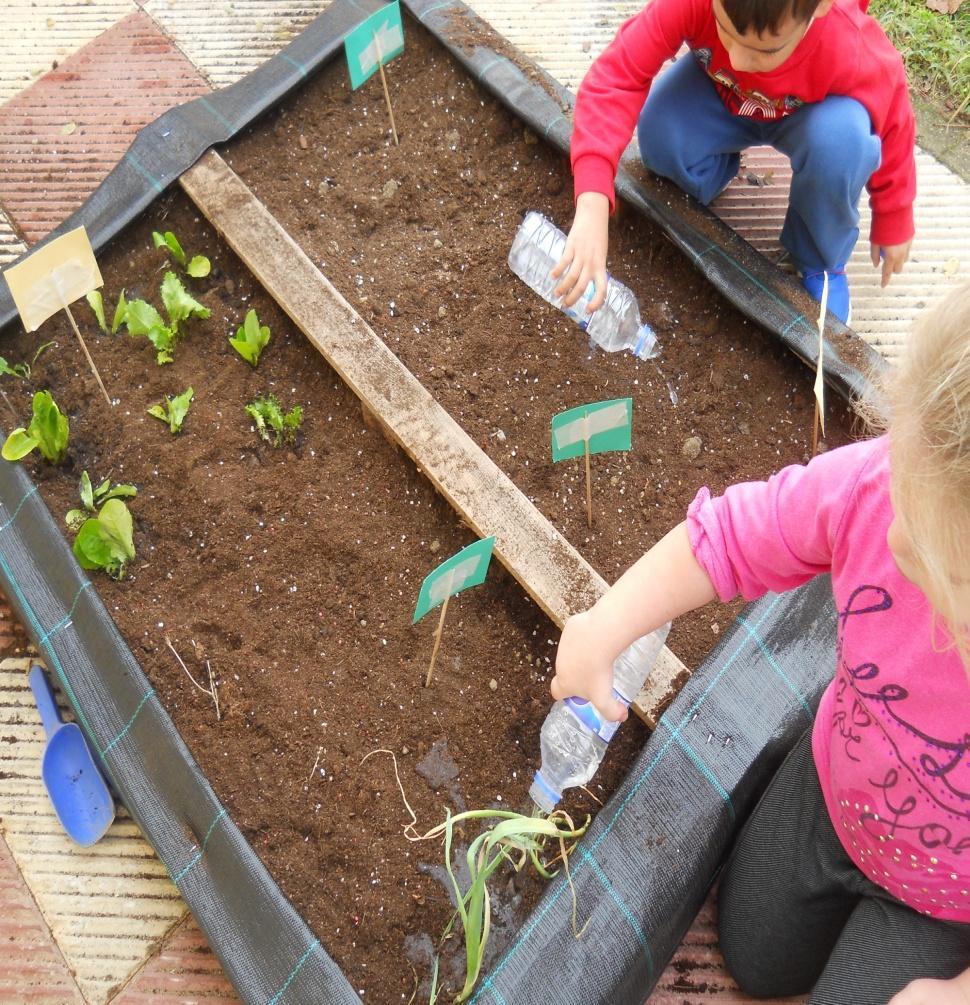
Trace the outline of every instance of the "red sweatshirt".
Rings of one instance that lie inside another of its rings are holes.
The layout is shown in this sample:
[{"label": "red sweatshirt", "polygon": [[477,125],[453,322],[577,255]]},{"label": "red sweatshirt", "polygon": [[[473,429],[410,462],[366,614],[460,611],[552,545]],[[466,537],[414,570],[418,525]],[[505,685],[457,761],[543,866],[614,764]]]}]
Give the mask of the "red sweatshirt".
[{"label": "red sweatshirt", "polygon": [[590,190],[608,195],[612,208],[617,164],[630,139],[651,84],[662,65],[686,43],[712,79],[728,110],[737,115],[771,119],[791,113],[804,104],[818,102],[830,95],[852,96],[867,109],[882,144],[882,162],[867,184],[872,212],[871,242],[881,245],[903,244],[914,235],[913,210],[916,188],[914,149],[915,126],[902,59],[876,21],[865,12],[869,0],[837,0],[828,14],[814,21],[787,61],[767,74],[735,71],[718,37],[711,0],[654,0],[642,11],[623,24],[613,42],[592,65],[578,89],[570,151],[577,195]]}]

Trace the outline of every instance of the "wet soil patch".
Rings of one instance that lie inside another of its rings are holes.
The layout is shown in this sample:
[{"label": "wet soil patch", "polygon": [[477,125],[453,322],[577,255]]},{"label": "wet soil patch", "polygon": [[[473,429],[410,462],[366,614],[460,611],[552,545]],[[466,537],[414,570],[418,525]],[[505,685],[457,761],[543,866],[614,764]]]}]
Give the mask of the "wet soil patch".
[{"label": "wet soil patch", "polygon": [[[566,228],[572,220],[572,188],[568,164],[475,83],[421,26],[406,22],[406,52],[387,68],[401,146],[394,146],[379,80],[351,92],[345,66],[337,60],[226,150],[225,158],[397,355],[599,572],[611,581],[679,520],[701,484],[717,492],[734,481],[764,478],[781,466],[809,459],[813,415],[812,372],[721,299],[658,230],[628,211],[617,215],[611,230],[610,269],[637,293],[644,318],[656,329],[663,355],[650,361],[589,350],[584,334],[514,277],[505,263],[514,234],[526,210],[540,210]],[[586,528],[583,461],[550,464],[549,425],[553,413],[584,403],[623,395],[634,398],[634,450],[593,457],[595,527]],[[691,666],[698,665],[735,609],[713,606],[680,620],[671,634],[670,647]],[[848,441],[850,422],[844,405],[832,402],[827,427],[829,445]]]},{"label": "wet soil patch", "polygon": [[[25,461],[56,521],[77,505],[79,476],[133,483],[136,559],[121,583],[96,573],[96,588],[224,805],[285,892],[367,1002],[408,1001],[417,975],[428,977],[430,949],[451,916],[438,843],[411,845],[402,834],[409,817],[398,792],[390,755],[363,756],[378,748],[394,751],[404,788],[423,831],[443,819],[445,808],[524,808],[537,753],[558,632],[496,561],[484,585],[453,600],[432,687],[423,687],[437,616],[410,626],[419,587],[426,573],[474,538],[411,462],[364,422],[358,401],[180,193],[161,199],[100,256],[110,319],[119,291],[154,302],[167,265],[150,240],[152,229],[172,229],[190,254],[205,252],[214,262],[213,276],[185,284],[212,312],[209,320],[191,322],[171,365],[159,367],[148,340],[96,335],[93,316],[83,302],[74,307],[115,407],[106,407],[66,321],[52,319],[38,334],[10,336],[3,350],[9,363],[29,359],[40,340],[57,343],[36,362],[29,385],[5,377],[3,389],[22,425],[28,421],[32,391],[48,387],[72,423],[68,462],[55,469],[32,454]],[[244,405],[269,392],[305,411],[297,445],[275,449],[258,440]],[[523,922],[542,889],[536,883],[510,887],[504,878],[496,891],[495,952]],[[647,734],[634,720],[622,732],[591,789],[603,800],[624,776]],[[272,331],[270,343],[255,371],[227,344],[250,307]],[[181,434],[174,436],[145,410],[191,385],[197,392]],[[201,682],[209,660],[217,679],[222,719],[177,664],[166,638]],[[597,805],[581,792],[568,805],[580,816]],[[7,430],[14,422],[8,405],[2,404]]]}]

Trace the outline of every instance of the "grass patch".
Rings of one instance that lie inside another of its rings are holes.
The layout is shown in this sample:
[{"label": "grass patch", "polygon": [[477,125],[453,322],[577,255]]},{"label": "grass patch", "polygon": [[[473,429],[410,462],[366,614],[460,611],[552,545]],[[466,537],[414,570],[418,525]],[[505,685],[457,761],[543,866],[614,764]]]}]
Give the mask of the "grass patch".
[{"label": "grass patch", "polygon": [[970,117],[970,3],[965,1],[954,15],[945,15],[932,11],[925,6],[925,0],[873,0],[870,9],[904,59],[912,89],[931,99],[942,103],[947,118]]}]

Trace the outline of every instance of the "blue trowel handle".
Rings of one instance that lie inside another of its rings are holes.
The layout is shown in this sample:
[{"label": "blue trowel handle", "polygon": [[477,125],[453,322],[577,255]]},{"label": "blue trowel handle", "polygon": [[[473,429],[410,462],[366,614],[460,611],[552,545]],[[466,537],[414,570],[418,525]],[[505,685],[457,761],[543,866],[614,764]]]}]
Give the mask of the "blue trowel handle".
[{"label": "blue trowel handle", "polygon": [[51,686],[42,667],[34,663],[30,671],[28,678],[45,731],[49,738],[62,723]]}]

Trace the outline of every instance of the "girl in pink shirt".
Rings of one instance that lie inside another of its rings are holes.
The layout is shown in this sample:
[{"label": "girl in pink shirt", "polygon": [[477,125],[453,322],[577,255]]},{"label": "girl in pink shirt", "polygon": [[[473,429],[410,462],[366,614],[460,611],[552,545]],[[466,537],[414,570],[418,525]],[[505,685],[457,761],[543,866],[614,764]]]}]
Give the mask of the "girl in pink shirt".
[{"label": "girl in pink shirt", "polygon": [[610,719],[625,718],[625,709],[611,695],[613,661],[633,640],[717,596],[723,601],[793,588],[822,573],[830,573],[839,619],[835,674],[821,701],[814,723],[779,770],[739,837],[724,872],[720,892],[720,936],[725,959],[742,988],[760,998],[810,993],[812,1005],[970,1005],[970,286],[964,286],[924,317],[886,391],[892,417],[887,435],[822,454],[805,466],[789,466],[765,482],[733,485],[718,499],[701,489],[683,522],[631,567],[593,608],[570,619],[563,630],[551,692],[555,699],[576,695],[589,699]]}]

